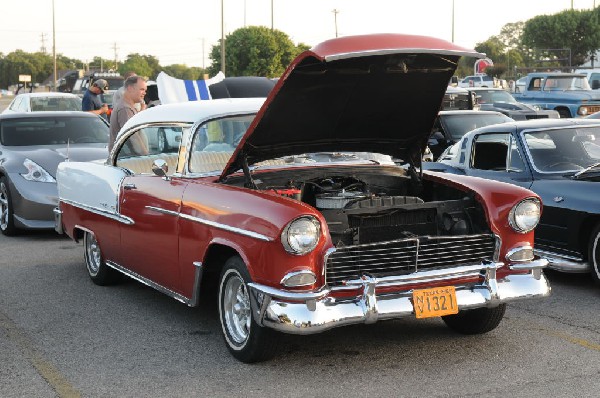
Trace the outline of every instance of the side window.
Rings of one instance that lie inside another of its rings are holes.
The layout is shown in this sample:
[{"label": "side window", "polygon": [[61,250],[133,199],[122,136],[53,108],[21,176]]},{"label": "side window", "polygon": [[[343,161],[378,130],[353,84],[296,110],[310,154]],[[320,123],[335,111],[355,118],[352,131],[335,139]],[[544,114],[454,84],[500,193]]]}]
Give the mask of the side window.
[{"label": "side window", "polygon": [[474,169],[484,170],[507,171],[507,166],[508,148],[509,148],[511,137],[509,134],[483,134],[474,138],[472,149],[472,154],[471,167]]},{"label": "side window", "polygon": [[522,157],[519,150],[515,139],[511,136],[508,154],[507,165],[508,163],[508,172],[523,172],[525,169],[525,165]]},{"label": "side window", "polygon": [[222,171],[228,162],[234,150],[250,125],[254,115],[247,116],[231,117],[209,121],[199,127],[195,132],[192,144],[192,149],[189,162],[189,171],[193,173],[205,173],[218,171]]},{"label": "side window", "polygon": [[182,133],[182,128],[173,126],[162,126],[160,127],[149,127],[143,128],[130,135],[119,149],[116,159],[116,166],[125,168],[136,174],[153,174],[152,169],[153,162],[158,159],[166,160],[168,167],[167,175],[172,175],[177,169],[179,145],[181,141]]},{"label": "side window", "polygon": [[542,79],[540,78],[535,78],[530,81],[530,84],[528,89],[534,91],[540,91],[541,89],[541,85]]},{"label": "side window", "polygon": [[16,98],[15,100],[10,107],[10,109],[14,111],[18,111],[20,105],[23,99],[22,95],[21,97]]}]

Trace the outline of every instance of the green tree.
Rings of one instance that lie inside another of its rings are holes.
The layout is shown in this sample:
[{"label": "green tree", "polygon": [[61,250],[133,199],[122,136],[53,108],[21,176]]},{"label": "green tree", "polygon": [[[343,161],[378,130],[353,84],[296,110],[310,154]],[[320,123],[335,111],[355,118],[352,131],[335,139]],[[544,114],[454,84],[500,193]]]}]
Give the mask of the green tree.
[{"label": "green tree", "polygon": [[542,58],[546,61],[560,63],[571,66],[581,65],[600,48],[600,22],[598,10],[568,10],[552,15],[539,15],[527,21],[524,26],[522,40],[524,45],[535,50],[538,59]]},{"label": "green tree", "polygon": [[201,68],[197,67],[189,67],[183,64],[175,64],[163,67],[162,66],[162,71],[173,77],[186,80],[200,80],[204,78],[205,71]]},{"label": "green tree", "polygon": [[[226,76],[255,76],[276,77],[281,75],[292,60],[308,46],[304,44],[295,46],[287,34],[278,30],[274,30],[261,26],[253,26],[238,29],[225,38]],[[211,47],[210,57],[212,64],[208,70],[211,76],[221,71],[221,41],[215,45]]]},{"label": "green tree", "polygon": [[151,55],[141,55],[137,53],[129,54],[124,62],[119,65],[118,71],[123,74],[129,71],[133,71],[140,76],[144,76],[151,79],[155,78],[156,76],[162,69],[157,58]]}]

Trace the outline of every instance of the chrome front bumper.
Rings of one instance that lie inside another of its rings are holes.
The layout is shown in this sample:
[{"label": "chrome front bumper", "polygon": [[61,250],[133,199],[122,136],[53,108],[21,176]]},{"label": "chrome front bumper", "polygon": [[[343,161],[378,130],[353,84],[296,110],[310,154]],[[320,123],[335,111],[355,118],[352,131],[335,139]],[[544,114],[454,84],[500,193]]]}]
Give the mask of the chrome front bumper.
[{"label": "chrome front bumper", "polygon": [[348,282],[347,286],[354,289],[359,288],[362,294],[353,299],[337,300],[331,296],[332,290],[327,288],[315,293],[297,293],[280,290],[254,283],[250,283],[252,309],[259,324],[282,332],[294,334],[309,334],[318,333],[339,326],[363,323],[373,323],[381,320],[413,316],[412,289],[396,294],[376,295],[377,287],[384,287],[435,283],[442,287],[444,281],[464,277],[482,277],[483,281],[477,285],[463,288],[456,288],[456,300],[460,310],[494,306],[514,300],[547,296],[550,292],[550,285],[541,270],[549,263],[544,259],[538,259],[533,261],[511,266],[512,270],[528,270],[526,274],[510,275],[500,280],[496,278],[496,270],[504,265],[500,263],[488,263],[437,270],[424,271],[408,275],[375,279],[368,277]]},{"label": "chrome front bumper", "polygon": [[592,271],[592,268],[590,264],[577,257],[564,255],[547,251],[535,249],[535,254],[540,256],[548,261],[548,268],[558,271],[568,273],[588,273]]}]

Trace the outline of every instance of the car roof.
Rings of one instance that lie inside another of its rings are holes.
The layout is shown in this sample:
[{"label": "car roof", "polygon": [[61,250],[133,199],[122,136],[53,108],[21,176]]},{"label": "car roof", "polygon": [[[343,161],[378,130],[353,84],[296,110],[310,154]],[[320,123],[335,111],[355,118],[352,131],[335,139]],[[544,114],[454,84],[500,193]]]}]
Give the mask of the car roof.
[{"label": "car roof", "polygon": [[36,92],[32,93],[21,93],[16,96],[38,97],[61,97],[74,98],[78,98],[77,95],[69,93],[57,92]]},{"label": "car roof", "polygon": [[265,98],[231,98],[227,99],[221,99],[185,102],[159,105],[145,110],[135,115],[126,122],[121,131],[127,130],[135,126],[145,124],[162,122],[181,123],[194,123],[198,121],[217,117],[228,114],[257,112],[264,102]]},{"label": "car roof", "polygon": [[40,111],[38,112],[31,112],[9,113],[0,114],[0,120],[15,119],[33,118],[54,117],[97,117],[99,116],[88,112],[78,111]]},{"label": "car roof", "polygon": [[[575,119],[571,118],[565,119],[556,119],[546,118],[544,119],[535,119],[525,120],[503,123],[502,126],[506,127],[511,126],[509,128],[517,131],[541,129],[546,129],[556,127],[556,128],[574,126],[594,126],[592,125],[600,126],[600,121],[592,119]],[[485,131],[491,127],[487,126],[476,130],[480,131]]]},{"label": "car roof", "polygon": [[467,114],[478,115],[503,115],[501,112],[493,111],[469,110],[448,110],[444,111],[441,111],[437,114],[441,116],[448,115],[463,115]]}]

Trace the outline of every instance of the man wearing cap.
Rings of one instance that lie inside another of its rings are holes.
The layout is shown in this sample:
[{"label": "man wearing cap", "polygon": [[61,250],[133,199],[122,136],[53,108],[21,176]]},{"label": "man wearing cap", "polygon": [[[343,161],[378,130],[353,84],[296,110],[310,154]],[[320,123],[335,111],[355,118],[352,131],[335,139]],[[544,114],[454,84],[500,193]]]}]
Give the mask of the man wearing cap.
[{"label": "man wearing cap", "polygon": [[108,84],[106,80],[102,79],[96,79],[92,84],[85,92],[82,101],[82,110],[93,113],[97,115],[103,115],[107,114],[108,110],[108,105],[102,102],[100,95],[106,90],[108,90]]}]

